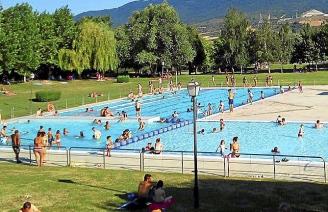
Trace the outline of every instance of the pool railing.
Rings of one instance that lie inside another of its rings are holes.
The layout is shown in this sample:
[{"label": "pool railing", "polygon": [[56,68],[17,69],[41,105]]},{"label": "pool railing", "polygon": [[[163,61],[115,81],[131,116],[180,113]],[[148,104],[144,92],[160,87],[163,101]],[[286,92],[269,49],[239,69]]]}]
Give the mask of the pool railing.
[{"label": "pool railing", "polygon": [[[288,155],[272,154],[261,154],[241,153],[239,158],[222,157],[219,153],[213,152],[198,152],[198,159],[199,165],[198,170],[199,174],[229,177],[268,178],[275,180],[307,181],[314,182],[322,182],[327,183],[326,161],[323,157],[313,156]],[[106,156],[106,148],[72,147],[60,147],[54,146],[49,149],[47,148],[46,165],[51,166],[88,167],[93,168],[117,169],[143,171],[152,172],[169,172],[187,174],[193,174],[193,151],[164,151],[160,154],[151,154],[138,149],[116,149],[111,151],[111,157]],[[33,146],[21,146],[21,150],[20,157],[23,162],[31,165],[34,164]],[[0,145],[0,161],[14,162],[14,154],[11,146]]]}]

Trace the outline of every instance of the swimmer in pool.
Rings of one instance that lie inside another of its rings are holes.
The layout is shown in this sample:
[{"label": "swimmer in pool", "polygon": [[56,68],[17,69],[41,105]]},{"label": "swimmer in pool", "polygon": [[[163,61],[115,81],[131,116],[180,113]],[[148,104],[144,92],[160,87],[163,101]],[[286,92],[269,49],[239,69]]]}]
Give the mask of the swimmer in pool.
[{"label": "swimmer in pool", "polygon": [[222,100],[220,100],[219,107],[219,112],[224,113],[224,104]]},{"label": "swimmer in pool", "polygon": [[216,128],[213,128],[212,131],[212,133],[218,133],[220,131]]},{"label": "swimmer in pool", "polygon": [[94,134],[93,135],[93,139],[98,140],[101,138],[101,132],[98,130],[94,128],[96,127],[93,127],[92,130]]},{"label": "swimmer in pool", "polygon": [[321,120],[317,120],[315,124],[314,128],[319,129],[319,128],[323,128],[323,124],[319,121]]},{"label": "swimmer in pool", "polygon": [[224,120],[222,119],[220,119],[220,131],[224,131],[223,130],[225,126]]},{"label": "swimmer in pool", "polygon": [[265,98],[264,93],[265,92],[261,91],[260,98],[263,99]]},{"label": "swimmer in pool", "polygon": [[279,147],[275,147],[270,151],[273,153],[280,153],[279,149],[277,148]]},{"label": "swimmer in pool", "polygon": [[80,139],[85,137],[83,131],[80,131],[80,132],[79,136],[75,136],[75,138]]},{"label": "swimmer in pool", "polygon": [[105,130],[109,130],[110,128],[110,126],[109,121],[106,121],[105,126],[104,125]]},{"label": "swimmer in pool", "polygon": [[65,136],[69,134],[69,132],[65,127],[63,130],[63,135]]},{"label": "swimmer in pool", "polygon": [[279,114],[276,120],[276,122],[278,125],[282,125],[281,122],[282,124],[282,119],[280,115]]},{"label": "swimmer in pool", "polygon": [[145,126],[145,122],[143,122],[141,118],[138,118],[139,126],[138,130],[142,131],[143,129],[144,131]]},{"label": "swimmer in pool", "polygon": [[197,133],[200,134],[204,135],[205,133],[205,129],[202,129]]},{"label": "swimmer in pool", "polygon": [[301,124],[298,132],[298,136],[299,138],[304,137],[304,126],[305,125]]},{"label": "swimmer in pool", "polygon": [[287,124],[286,121],[285,117],[284,119],[283,117],[281,123],[282,126]]},{"label": "swimmer in pool", "polygon": [[223,158],[225,155],[225,150],[228,148],[225,146],[225,142],[226,141],[222,140],[221,139],[220,144],[217,149],[216,151],[217,153],[219,149],[220,150],[220,154]]}]

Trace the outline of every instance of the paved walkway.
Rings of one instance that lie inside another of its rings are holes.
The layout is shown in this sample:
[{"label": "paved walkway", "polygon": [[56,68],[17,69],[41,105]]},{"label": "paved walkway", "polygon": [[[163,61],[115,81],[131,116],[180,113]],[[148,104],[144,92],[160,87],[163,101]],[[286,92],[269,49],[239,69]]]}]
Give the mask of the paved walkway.
[{"label": "paved walkway", "polygon": [[310,87],[304,87],[303,93],[299,93],[297,89],[292,91],[253,103],[253,105],[248,105],[238,108],[232,113],[227,112],[223,114],[215,115],[205,118],[205,120],[218,120],[222,118],[226,120],[258,120],[265,121],[276,120],[277,116],[280,115],[286,118],[287,122],[290,121],[306,121],[313,122],[319,119],[323,122],[328,122],[328,86],[312,86]]}]

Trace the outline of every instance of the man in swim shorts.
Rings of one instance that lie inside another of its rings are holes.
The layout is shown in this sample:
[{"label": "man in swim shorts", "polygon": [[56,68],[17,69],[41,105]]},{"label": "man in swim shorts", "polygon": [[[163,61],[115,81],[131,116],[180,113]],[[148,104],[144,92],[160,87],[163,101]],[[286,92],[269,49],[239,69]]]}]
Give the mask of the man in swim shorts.
[{"label": "man in swim shorts", "polygon": [[22,163],[19,158],[20,148],[20,135],[18,130],[16,130],[15,129],[14,134],[11,135],[12,143],[12,147],[15,154],[16,162],[18,163]]},{"label": "man in swim shorts", "polygon": [[230,112],[233,112],[234,106],[234,94],[232,90],[230,88],[228,91],[228,96],[229,106]]},{"label": "man in swim shorts", "polygon": [[141,116],[141,103],[137,100],[136,99],[135,108],[136,112],[136,116],[139,117]]}]

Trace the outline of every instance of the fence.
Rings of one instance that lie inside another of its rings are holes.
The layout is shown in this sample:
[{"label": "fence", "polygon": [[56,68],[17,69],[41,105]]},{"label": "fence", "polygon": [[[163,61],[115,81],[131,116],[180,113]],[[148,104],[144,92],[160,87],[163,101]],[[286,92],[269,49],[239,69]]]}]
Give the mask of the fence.
[{"label": "fence", "polygon": [[[213,175],[227,177],[237,177],[268,178],[278,180],[321,182],[327,183],[326,162],[324,158],[315,156],[279,155],[269,154],[254,154],[240,153],[240,158],[231,158],[227,157],[223,158],[217,153],[209,152],[198,152],[198,170],[199,174],[208,175]],[[158,155],[146,153],[139,150],[123,149],[116,150],[111,152],[111,157],[106,157],[106,149],[102,148],[72,147],[68,148],[62,146],[59,151],[56,146],[47,150],[46,164],[53,166],[64,166],[130,170],[153,172],[167,172],[187,174],[193,173],[194,167],[193,152],[189,151],[166,151]],[[34,163],[33,146],[22,146],[20,156],[21,160],[30,164]],[[6,161],[10,162],[14,161],[14,154],[10,146],[0,146],[0,161]]]}]

